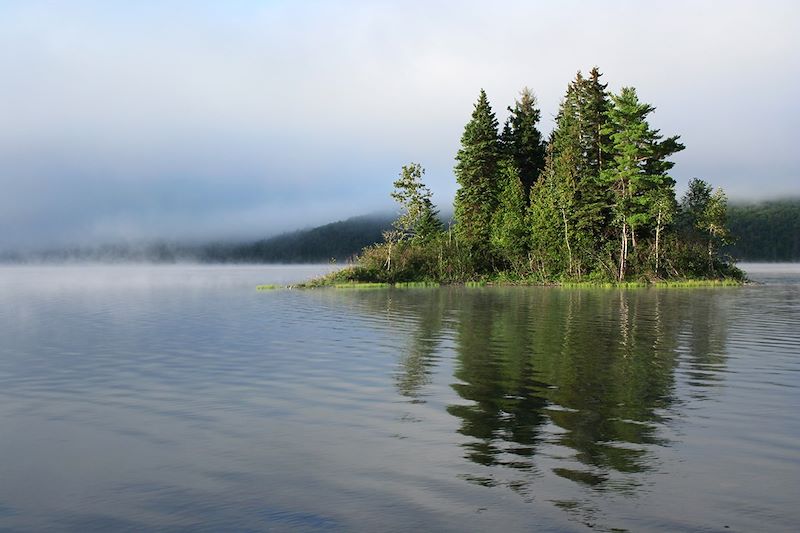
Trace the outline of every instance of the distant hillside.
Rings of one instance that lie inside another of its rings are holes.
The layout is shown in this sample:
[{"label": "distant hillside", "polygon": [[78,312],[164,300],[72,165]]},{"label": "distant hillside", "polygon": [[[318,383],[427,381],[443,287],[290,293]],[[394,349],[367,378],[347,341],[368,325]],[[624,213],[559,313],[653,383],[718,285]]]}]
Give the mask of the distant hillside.
[{"label": "distant hillside", "polygon": [[728,209],[728,225],[736,241],[727,251],[738,260],[756,261],[787,262],[800,261],[800,198],[789,200],[771,201],[752,204],[731,204]]},{"label": "distant hillside", "polygon": [[62,248],[26,253],[0,251],[0,262],[11,263],[44,262],[140,262],[171,263],[185,261],[224,263],[291,263],[341,261],[350,258],[366,246],[382,240],[382,232],[391,226],[393,217],[387,214],[359,216],[309,229],[300,230],[253,242],[218,242],[195,245],[189,244],[158,242],[131,244],[117,244]]},{"label": "distant hillside", "polygon": [[199,260],[210,262],[275,262],[292,263],[328,261],[332,259],[339,261],[347,259],[358,253],[364,247],[382,240],[382,232],[391,226],[393,218],[388,215],[368,215],[348,219],[305,230],[300,230],[251,243],[235,245],[225,244],[203,246],[197,255]]}]

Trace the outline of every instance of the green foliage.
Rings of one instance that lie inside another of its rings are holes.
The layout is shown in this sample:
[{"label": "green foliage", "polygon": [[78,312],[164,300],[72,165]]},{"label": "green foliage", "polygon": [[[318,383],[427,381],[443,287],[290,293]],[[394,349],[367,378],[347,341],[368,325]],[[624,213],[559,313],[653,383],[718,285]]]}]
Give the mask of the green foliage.
[{"label": "green foliage", "polygon": [[562,224],[562,216],[565,212],[563,208],[565,201],[563,197],[564,189],[559,175],[555,172],[551,154],[548,158],[543,178],[535,184],[531,191],[530,204],[527,215],[527,223],[529,230],[530,253],[532,272],[542,280],[552,279],[560,272],[564,271],[568,262],[569,252],[569,229],[568,224]]},{"label": "green foliage", "polygon": [[498,165],[500,158],[500,141],[498,135],[498,122],[489,104],[485,91],[481,90],[470,121],[466,125],[461,141],[461,147],[456,156],[455,174],[459,185],[455,200],[454,209],[456,221],[456,232],[459,240],[473,251],[475,256],[483,260],[489,256],[490,234],[493,217],[497,207],[500,188],[498,176]]},{"label": "green foliage", "polygon": [[733,242],[723,249],[732,256],[744,260],[775,261],[800,261],[800,199],[772,201],[746,205],[729,205],[728,210],[728,224]]},{"label": "green foliage", "polygon": [[526,270],[528,263],[528,231],[526,221],[526,203],[524,193],[524,187],[515,168],[509,163],[504,163],[501,170],[502,182],[498,208],[494,215],[491,231],[491,241],[494,249],[498,251],[501,257],[506,258],[513,269],[518,272]]},{"label": "green foliage", "polygon": [[560,212],[559,223],[563,223],[567,253],[567,275],[579,278],[595,269],[600,268],[603,263],[597,244],[608,238],[611,200],[608,187],[601,180],[600,175],[611,148],[608,136],[604,129],[607,113],[610,105],[605,84],[601,83],[599,70],[595,67],[587,80],[578,72],[574,81],[569,85],[558,115],[552,141],[552,175],[560,201]]},{"label": "green foliage", "polygon": [[[618,227],[621,238],[618,277],[620,281],[625,280],[630,252],[628,243],[635,249],[637,245],[637,232],[640,238],[663,225],[665,216],[671,218],[670,208],[674,194],[674,181],[666,172],[674,165],[665,158],[684,148],[674,136],[664,140],[657,130],[650,128],[646,117],[654,111],[654,107],[639,101],[635,89],[626,86],[618,95],[612,95],[612,106],[607,113],[608,121],[602,131],[610,135],[612,160],[601,172],[601,179],[614,192],[613,215],[614,225]],[[641,250],[637,250],[637,258],[641,260]]]},{"label": "green foliage", "polygon": [[711,186],[701,179],[694,178],[689,181],[688,187],[686,192],[681,200],[680,207],[680,211],[678,215],[678,227],[685,237],[696,240],[701,238],[702,228],[704,223],[705,213],[711,200],[712,190]]},{"label": "green foliage", "polygon": [[432,194],[422,180],[425,170],[416,162],[402,167],[400,176],[394,183],[394,191],[390,194],[400,205],[401,211],[399,216],[393,225],[397,232],[396,237],[400,239],[410,239],[417,243],[426,242],[442,231],[442,223],[438,218],[438,212],[432,202]]},{"label": "green foliage", "polygon": [[538,178],[544,166],[546,145],[538,128],[541,113],[537,106],[536,97],[530,89],[526,87],[520,92],[520,99],[516,101],[514,107],[508,107],[509,115],[502,132],[501,139],[503,153],[514,166],[523,187],[523,198],[526,203],[531,189]]},{"label": "green foliage", "polygon": [[501,142],[497,134],[497,121],[482,90],[461,140],[455,171],[459,186],[455,200],[456,231],[443,232],[438,222],[427,227],[427,221],[436,219],[430,193],[422,182],[423,171],[419,165],[404,166],[393,195],[403,209],[393,231],[386,232],[384,243],[365,248],[359,258],[359,266],[348,273],[350,280],[386,283],[430,282],[451,283],[538,283],[647,284],[690,279],[743,279],[742,273],[719,256],[720,247],[731,241],[726,225],[727,201],[723,191],[711,192],[711,188],[699,179],[692,182],[679,210],[676,201],[669,157],[684,148],[676,136],[665,138],[647,122],[655,108],[639,100],[634,88],[624,87],[618,95],[609,95],[596,67],[586,79],[579,73],[568,87],[545,152],[536,126],[540,115],[531,92],[525,89],[506,123]]},{"label": "green foliage", "polygon": [[350,282],[346,283],[339,283],[334,285],[335,288],[340,289],[372,289],[387,288],[391,286],[389,283],[369,282]]}]

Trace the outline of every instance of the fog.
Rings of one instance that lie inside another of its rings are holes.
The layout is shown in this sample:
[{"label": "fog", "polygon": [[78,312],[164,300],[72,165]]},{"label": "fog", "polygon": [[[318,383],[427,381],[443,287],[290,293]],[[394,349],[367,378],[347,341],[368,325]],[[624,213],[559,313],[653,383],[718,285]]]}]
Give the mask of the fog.
[{"label": "fog", "polygon": [[642,99],[658,107],[652,122],[666,134],[680,134],[688,149],[677,155],[673,174],[681,186],[695,176],[725,188],[732,199],[761,199],[797,193],[798,159],[794,148],[800,126],[800,106],[795,95],[800,79],[800,7],[794,1],[622,2],[497,3],[353,2],[68,2],[8,1],[0,4],[0,214],[0,251],[124,241],[250,239],[392,207],[388,195],[402,163],[421,162],[438,205],[448,207],[457,188],[451,167],[461,134],[480,88],[485,88],[500,120],[523,85],[536,91],[543,111],[542,130],[549,132],[561,95],[577,70],[599,65],[611,90],[634,84]]}]

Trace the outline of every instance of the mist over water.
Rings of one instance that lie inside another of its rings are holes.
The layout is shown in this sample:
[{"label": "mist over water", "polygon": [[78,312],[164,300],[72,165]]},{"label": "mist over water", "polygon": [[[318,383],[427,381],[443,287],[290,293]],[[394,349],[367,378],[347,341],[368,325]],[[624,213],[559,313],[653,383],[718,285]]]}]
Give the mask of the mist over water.
[{"label": "mist over water", "polygon": [[796,265],[742,265],[762,285],[719,289],[570,290],[554,288],[466,288],[255,292],[257,283],[292,283],[335,268],[329,265],[303,266],[0,266],[0,415],[5,422],[0,441],[0,529],[39,531],[43,529],[354,530],[673,530],[792,531],[800,518],[794,501],[800,489],[800,390],[795,380],[800,367],[800,268]]}]

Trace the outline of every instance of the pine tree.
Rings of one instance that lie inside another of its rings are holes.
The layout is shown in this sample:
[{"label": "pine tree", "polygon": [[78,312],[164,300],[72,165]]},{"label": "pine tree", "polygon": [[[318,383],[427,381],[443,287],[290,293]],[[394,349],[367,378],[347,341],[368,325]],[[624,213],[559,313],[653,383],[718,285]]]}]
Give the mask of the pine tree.
[{"label": "pine tree", "polygon": [[678,226],[685,239],[693,240],[697,240],[702,232],[703,218],[711,198],[712,192],[712,188],[708,183],[701,179],[694,178],[689,181],[687,190],[681,200],[680,209],[678,216]]},{"label": "pine tree", "polygon": [[613,104],[607,115],[609,120],[602,132],[611,136],[613,158],[601,173],[603,179],[614,192],[614,221],[619,233],[620,241],[618,267],[618,280],[625,279],[630,246],[637,247],[637,232],[650,230],[658,225],[656,205],[664,205],[664,197],[674,197],[674,180],[666,173],[673,165],[666,157],[684,148],[676,136],[663,140],[658,130],[651,129],[647,121],[647,116],[654,111],[653,106],[640,102],[634,88],[626,87],[617,95],[611,96]]},{"label": "pine tree", "polygon": [[581,133],[581,143],[586,160],[587,174],[594,177],[599,176],[604,166],[611,143],[608,134],[602,131],[607,119],[606,116],[610,107],[610,101],[606,89],[608,85],[599,81],[602,75],[596,65],[590,72],[588,78],[582,78],[579,72],[577,82],[579,93],[579,102]]},{"label": "pine tree", "polygon": [[461,146],[456,157],[455,173],[460,187],[456,194],[454,208],[457,225],[456,230],[459,240],[475,252],[480,261],[484,261],[489,250],[491,225],[492,219],[498,204],[500,185],[498,173],[498,164],[500,157],[500,144],[498,134],[498,122],[488,102],[485,91],[481,90],[470,121],[466,125],[461,141]]},{"label": "pine tree", "polygon": [[504,155],[512,161],[522,183],[524,196],[527,204],[531,187],[537,180],[544,166],[545,158],[545,145],[538,127],[541,114],[537,106],[537,100],[531,90],[526,87],[520,92],[520,99],[516,101],[514,107],[507,107],[510,114],[505,123],[501,139]]},{"label": "pine tree", "polygon": [[566,181],[555,171],[552,142],[548,147],[548,153],[542,175],[531,191],[529,206],[526,219],[530,234],[529,239],[531,267],[543,281],[554,279],[566,269],[570,270],[572,257],[569,222],[565,218],[565,185]]},{"label": "pine tree", "polygon": [[491,237],[494,248],[499,251],[503,258],[519,273],[526,269],[528,250],[528,230],[526,222],[526,204],[523,184],[514,165],[507,161],[501,164],[502,187],[499,198],[499,204],[493,220]]},{"label": "pine tree", "polygon": [[559,216],[549,222],[562,234],[567,273],[577,277],[603,263],[599,244],[604,241],[608,225],[610,200],[607,189],[600,179],[599,172],[603,164],[603,158],[609,150],[608,136],[602,133],[608,101],[604,84],[599,82],[600,72],[595,68],[587,80],[579,71],[574,81],[569,84],[556,118],[556,127],[551,135],[543,177],[551,182],[540,191],[547,191]]},{"label": "pine tree", "polygon": [[716,251],[721,245],[729,244],[731,240],[729,231],[727,227],[727,198],[723,190],[719,188],[712,192],[712,187],[702,179],[691,179],[687,191],[682,198],[678,219],[680,228],[683,238],[693,244],[705,247],[707,251],[709,270],[713,271],[713,262]]}]

